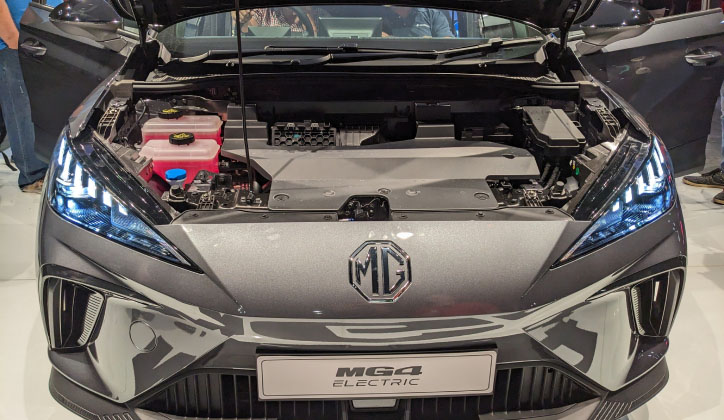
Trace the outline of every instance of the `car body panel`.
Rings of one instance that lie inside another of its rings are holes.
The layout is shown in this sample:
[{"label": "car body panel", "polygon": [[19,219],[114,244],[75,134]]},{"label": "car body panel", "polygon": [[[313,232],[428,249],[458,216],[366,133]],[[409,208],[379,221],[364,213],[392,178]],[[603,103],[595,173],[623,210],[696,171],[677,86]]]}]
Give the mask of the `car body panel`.
[{"label": "car body panel", "polygon": [[[443,314],[487,314],[522,310],[548,303],[612,275],[623,266],[629,270],[663,263],[649,257],[648,250],[662,248],[676,258],[687,250],[679,211],[642,230],[636,238],[626,237],[580,260],[587,268],[583,273],[577,264],[566,264],[548,271],[589,225],[585,222],[548,221],[544,222],[517,221],[421,222],[389,223],[387,232],[380,225],[368,227],[364,223],[177,224],[158,227],[161,232],[202,268],[206,275],[180,268],[126,248],[66,223],[51,211],[45,216],[53,226],[49,231],[63,233],[46,236],[40,247],[41,260],[60,265],[65,261],[77,261],[89,273],[127,287],[126,278],[143,286],[138,292],[153,298],[158,293],[196,306],[237,314],[240,307],[250,316],[317,317],[319,312],[328,317],[424,317],[433,315],[429,307],[419,303],[431,295],[447,301]],[[355,293],[349,282],[348,259],[355,249],[371,238],[393,240],[411,256],[413,284],[395,305],[371,305]],[[275,258],[305,262],[297,265],[263,266],[268,254],[263,253],[263,246],[273,246]],[[332,242],[309,243],[310,235],[320,229],[327,231]],[[102,261],[110,276],[100,276],[96,267]],[[448,278],[453,272],[456,282],[440,283],[439,278]],[[396,239],[414,232],[418,238]],[[475,249],[466,249],[472,239],[478,244]],[[539,243],[529,240],[521,245],[522,238],[538,238]],[[237,256],[233,264],[228,259],[229,254]],[[470,294],[470,287],[479,291],[477,296]],[[447,255],[442,265],[438,255]],[[610,261],[620,264],[612,267]]]},{"label": "car body panel", "polygon": [[619,94],[643,115],[654,131],[661,136],[671,155],[677,174],[689,173],[702,168],[704,160],[704,149],[714,109],[724,77],[724,59],[711,65],[699,67],[688,63],[685,57],[695,49],[709,47],[724,53],[724,15],[717,9],[658,19],[648,31],[637,37],[611,44],[598,53],[580,57],[581,62],[593,76]]},{"label": "car body panel", "polygon": [[[551,265],[573,242],[588,224],[562,220],[542,222],[508,221],[424,222],[294,223],[211,225],[189,225],[161,229],[163,234],[200,265],[203,271],[224,285],[251,316],[310,317],[317,311],[334,318],[399,317],[426,317],[436,313],[471,314],[508,312],[520,308],[520,297],[544,268]],[[365,241],[391,240],[410,256],[412,285],[393,305],[371,305],[361,297],[350,292],[348,259]],[[527,238],[523,246],[526,264],[515,264],[516,256],[510,252],[513,243],[518,243],[521,237]],[[269,259],[283,259],[284,264],[269,266]],[[232,265],[228,258],[230,253],[238,256]],[[475,292],[475,284],[486,285]]]},{"label": "car body panel", "polygon": [[[588,0],[580,2],[580,6],[576,7],[569,0],[508,0],[504,1],[490,0],[426,0],[413,3],[417,7],[448,8],[480,12],[527,22],[542,28],[559,28],[574,16],[569,16],[568,10],[575,7],[575,20],[584,20],[594,11],[599,0]],[[193,0],[165,0],[161,1],[135,0],[113,0],[113,4],[120,15],[137,21],[142,25],[151,25],[165,27],[194,17],[234,10],[234,1],[223,0],[212,3],[199,4]],[[314,3],[307,0],[287,0],[278,3],[258,0],[242,0],[239,8],[246,9],[279,6],[302,6]],[[369,0],[337,0],[335,4],[350,4],[354,5],[379,4],[379,1]],[[386,4],[393,5],[398,4],[404,7],[411,3],[390,1]]]},{"label": "car body panel", "polygon": [[[86,38],[70,35],[60,30],[47,19],[52,8],[32,3],[21,24],[20,39],[21,64],[31,104],[31,109],[36,135],[36,150],[43,159],[49,159],[56,141],[74,110],[100,83],[119,68],[125,61],[127,50],[120,53],[108,49],[100,44]],[[21,46],[26,43],[31,43],[44,48],[46,52],[41,56],[31,56]]]}]

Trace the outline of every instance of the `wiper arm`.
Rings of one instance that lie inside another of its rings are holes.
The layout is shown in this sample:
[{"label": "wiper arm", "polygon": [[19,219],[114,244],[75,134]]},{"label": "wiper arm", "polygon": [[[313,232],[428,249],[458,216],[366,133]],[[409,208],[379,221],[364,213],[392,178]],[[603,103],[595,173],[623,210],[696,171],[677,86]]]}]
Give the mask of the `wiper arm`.
[{"label": "wiper arm", "polygon": [[479,44],[470,46],[438,51],[442,58],[452,58],[472,54],[489,54],[500,50],[504,43],[503,38],[493,38],[483,44]]},{"label": "wiper arm", "polygon": [[[212,60],[227,60],[238,59],[238,54],[237,50],[210,50],[207,52],[200,55],[189,57],[177,58],[170,61],[174,61],[184,63],[201,63]],[[249,57],[257,55],[263,55],[267,53],[264,50],[254,49],[244,50],[242,57]]]},{"label": "wiper arm", "polygon": [[504,48],[512,48],[541,42],[539,38],[533,38],[517,39],[505,41],[500,38],[493,38],[486,43],[472,46],[440,51],[440,57],[437,64],[442,65],[454,62],[477,57],[483,57],[497,52]]}]

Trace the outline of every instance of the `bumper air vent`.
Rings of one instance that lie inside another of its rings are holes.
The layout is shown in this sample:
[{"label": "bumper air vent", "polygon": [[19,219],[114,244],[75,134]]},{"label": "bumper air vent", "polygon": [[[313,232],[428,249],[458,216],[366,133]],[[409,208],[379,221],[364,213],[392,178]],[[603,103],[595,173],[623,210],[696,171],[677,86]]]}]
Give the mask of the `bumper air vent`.
[{"label": "bumper air vent", "polygon": [[655,276],[635,285],[631,289],[631,299],[636,328],[641,335],[659,337],[664,337],[668,335],[679,305],[684,276],[682,270],[673,270]]},{"label": "bumper air vent", "polygon": [[70,350],[83,347],[90,341],[103,306],[104,298],[102,294],[84,286],[67,280],[51,277],[46,280],[44,292],[45,306],[48,334],[52,349],[59,349]]},{"label": "bumper air vent", "polygon": [[308,420],[366,419],[465,420],[478,420],[481,415],[501,415],[507,418],[519,418],[539,415],[556,414],[571,405],[587,401],[597,397],[594,392],[556,368],[537,366],[511,368],[497,368],[494,395],[399,400],[396,408],[392,409],[354,411],[348,401],[259,401],[257,391],[257,378],[251,375],[218,373],[196,373],[176,381],[157,392],[143,402],[139,408],[168,415],[190,418]]}]

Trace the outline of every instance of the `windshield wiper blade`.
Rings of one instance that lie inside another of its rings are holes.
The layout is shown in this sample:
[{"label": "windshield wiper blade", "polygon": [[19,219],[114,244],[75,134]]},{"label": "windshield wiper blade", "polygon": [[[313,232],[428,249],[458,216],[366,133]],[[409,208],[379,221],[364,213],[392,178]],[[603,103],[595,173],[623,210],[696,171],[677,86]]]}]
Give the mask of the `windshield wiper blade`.
[{"label": "windshield wiper blade", "polygon": [[[252,49],[244,50],[242,57],[290,55],[319,55],[326,56],[334,53],[337,57],[341,54],[363,54],[371,58],[374,54],[380,54],[389,57],[382,57],[386,58],[413,57],[433,59],[439,57],[435,51],[427,50],[388,49],[380,48],[360,48],[355,44],[341,44],[343,45],[329,47],[321,46],[280,46],[268,45],[261,49]],[[201,63],[213,60],[238,60],[238,52],[235,50],[211,50],[203,54],[191,57],[179,58],[171,61],[177,61],[183,63]]]},{"label": "windshield wiper blade", "polygon": [[342,45],[334,47],[292,47],[270,46],[265,47],[265,50],[271,53],[271,55],[300,55],[304,56],[309,55],[318,55],[319,57],[308,59],[301,59],[295,58],[272,62],[276,64],[309,65],[313,65],[333,63],[350,63],[379,60],[401,58],[406,58],[430,60],[436,60],[440,57],[437,52],[430,50],[381,49],[377,48],[360,48],[355,44],[350,45]]},{"label": "windshield wiper blade", "polygon": [[329,47],[321,46],[277,46],[269,45],[265,47],[266,51],[272,52],[276,55],[319,55],[319,57],[308,59],[302,59],[294,58],[286,60],[272,61],[273,64],[282,65],[322,65],[332,63],[351,63],[380,60],[404,58],[431,60],[437,60],[440,56],[438,52],[431,50],[418,50],[383,48],[359,48],[357,44],[341,44],[341,45]]},{"label": "windshield wiper blade", "polygon": [[[271,47],[268,46],[262,49],[248,49],[243,51],[242,58],[260,56],[291,55],[323,55],[340,52],[346,52],[346,50],[334,48],[321,48],[317,47],[311,48],[301,47]],[[239,56],[237,50],[210,50],[206,53],[190,57],[184,57],[171,60],[183,63],[201,63],[214,60],[222,60],[237,61]]]},{"label": "windshield wiper blade", "polygon": [[268,45],[263,48],[271,54],[288,54],[311,55],[319,54],[342,53],[354,53],[359,51],[360,49],[357,44],[343,44],[336,46],[286,46]]},{"label": "windshield wiper blade", "polygon": [[[484,56],[498,51],[503,48],[514,47],[541,41],[537,38],[519,39],[505,41],[501,38],[494,38],[485,43],[439,51],[429,50],[370,48],[361,48],[356,44],[343,44],[336,46],[286,46],[268,45],[261,49],[252,49],[244,50],[242,57],[281,56],[318,56],[310,59],[293,58],[280,60],[270,60],[270,64],[281,65],[319,65],[333,63],[348,63],[403,58],[429,60],[436,64],[444,64],[466,58],[471,55],[480,55]],[[184,63],[201,63],[214,60],[224,60],[231,62],[238,60],[238,52],[234,50],[211,50],[206,53],[193,57],[179,58],[173,61]]]},{"label": "windshield wiper blade", "polygon": [[292,59],[274,62],[274,64],[307,65],[318,65],[334,63],[336,64],[345,63],[356,63],[392,59],[401,59],[436,60],[440,56],[436,53],[400,52],[379,52],[375,53],[353,53],[329,54],[305,60],[301,59]]},{"label": "windshield wiper blade", "polygon": [[403,58],[430,60],[432,65],[440,65],[468,58],[472,55],[485,56],[497,52],[503,48],[512,48],[533,43],[539,43],[541,39],[533,38],[506,40],[499,38],[492,38],[486,43],[438,51],[430,50],[415,50],[368,48],[358,48],[356,44],[333,47],[293,47],[267,46],[265,50],[278,51],[293,55],[319,54],[321,56],[306,60],[293,58],[286,60],[275,61],[274,64],[289,65],[318,65],[332,63],[350,63],[390,59]]},{"label": "windshield wiper blade", "polygon": [[360,48],[357,43],[351,43],[349,44],[342,44],[335,46],[282,46],[268,45],[263,48],[267,51],[279,51],[289,53],[361,53],[391,53],[389,52],[402,53],[427,54],[436,53],[436,51],[432,50],[407,49],[391,48],[374,48],[364,47]]}]

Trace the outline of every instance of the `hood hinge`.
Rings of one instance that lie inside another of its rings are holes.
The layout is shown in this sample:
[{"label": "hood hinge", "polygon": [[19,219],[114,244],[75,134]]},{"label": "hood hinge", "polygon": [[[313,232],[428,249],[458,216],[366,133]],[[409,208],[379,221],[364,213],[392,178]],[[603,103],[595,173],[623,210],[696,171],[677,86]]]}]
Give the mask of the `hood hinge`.
[{"label": "hood hinge", "polygon": [[143,51],[146,52],[148,48],[147,43],[148,26],[145,24],[139,24],[139,44]]},{"label": "hood hinge", "polygon": [[147,6],[143,1],[131,1],[132,7],[132,12],[134,16],[136,22],[139,28],[139,45],[146,56],[148,51],[147,41],[148,33],[148,24],[145,19]]},{"label": "hood hinge", "polygon": [[[143,12],[146,6],[141,1],[127,0],[125,2],[122,0],[110,0],[111,4],[122,17],[135,21],[139,28],[139,38],[140,48],[146,53],[146,44],[148,25],[144,18],[147,15]],[[130,10],[126,7],[126,6],[130,6]]]},{"label": "hood hinge", "polygon": [[572,0],[569,4],[565,12],[563,19],[559,28],[560,32],[560,38],[561,40],[559,57],[563,54],[567,46],[568,36],[569,32],[575,21],[582,5],[582,2],[579,0]]}]

